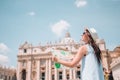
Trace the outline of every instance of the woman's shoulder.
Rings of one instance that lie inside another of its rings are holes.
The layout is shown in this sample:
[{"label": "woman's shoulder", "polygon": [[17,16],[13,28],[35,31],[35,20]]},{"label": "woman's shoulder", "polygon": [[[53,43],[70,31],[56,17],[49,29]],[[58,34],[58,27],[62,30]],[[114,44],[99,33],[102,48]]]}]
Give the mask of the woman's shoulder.
[{"label": "woman's shoulder", "polygon": [[84,53],[85,55],[87,52],[87,47],[88,46],[84,45],[80,47],[79,50],[80,51]]},{"label": "woman's shoulder", "polygon": [[81,45],[83,46],[79,47],[79,51],[80,49],[85,50],[87,49],[87,46],[85,45]]},{"label": "woman's shoulder", "polygon": [[86,56],[89,52],[93,51],[92,46],[90,44],[86,44],[82,46],[81,46],[80,50],[81,48],[82,52],[83,50]]}]

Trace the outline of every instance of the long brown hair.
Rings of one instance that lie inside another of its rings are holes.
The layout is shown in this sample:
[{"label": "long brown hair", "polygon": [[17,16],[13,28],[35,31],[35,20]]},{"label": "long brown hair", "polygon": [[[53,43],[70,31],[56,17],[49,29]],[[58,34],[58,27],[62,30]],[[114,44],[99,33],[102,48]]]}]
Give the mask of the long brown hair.
[{"label": "long brown hair", "polygon": [[94,52],[98,62],[99,64],[101,60],[101,51],[95,42],[90,33],[86,28],[86,32],[88,33],[89,39],[90,37],[89,43],[93,48],[95,52]]}]

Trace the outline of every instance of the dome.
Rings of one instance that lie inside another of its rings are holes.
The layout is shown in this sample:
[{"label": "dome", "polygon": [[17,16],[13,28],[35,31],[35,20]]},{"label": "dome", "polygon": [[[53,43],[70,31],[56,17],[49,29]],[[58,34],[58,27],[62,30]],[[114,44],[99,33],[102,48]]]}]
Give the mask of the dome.
[{"label": "dome", "polygon": [[66,32],[65,36],[66,37],[62,39],[60,43],[64,43],[62,44],[66,43],[64,44],[69,43],[73,43],[74,41],[71,37],[70,33],[68,32]]},{"label": "dome", "polygon": [[66,32],[65,37],[66,38],[71,37],[70,33],[68,32]]}]

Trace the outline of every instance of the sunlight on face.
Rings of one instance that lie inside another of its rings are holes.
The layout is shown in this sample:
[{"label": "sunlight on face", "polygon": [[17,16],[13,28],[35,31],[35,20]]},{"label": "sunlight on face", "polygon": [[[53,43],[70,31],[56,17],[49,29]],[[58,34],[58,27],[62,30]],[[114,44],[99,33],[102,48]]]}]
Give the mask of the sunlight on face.
[{"label": "sunlight on face", "polygon": [[83,32],[82,37],[82,41],[85,41],[83,42],[88,43],[89,39],[89,37],[86,32]]}]

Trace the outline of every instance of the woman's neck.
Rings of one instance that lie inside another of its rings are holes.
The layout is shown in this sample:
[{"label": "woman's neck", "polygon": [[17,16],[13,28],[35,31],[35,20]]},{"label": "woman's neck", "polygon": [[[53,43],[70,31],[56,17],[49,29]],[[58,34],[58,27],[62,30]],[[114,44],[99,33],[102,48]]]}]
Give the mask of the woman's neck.
[{"label": "woman's neck", "polygon": [[89,42],[85,42],[85,44],[89,44]]}]

